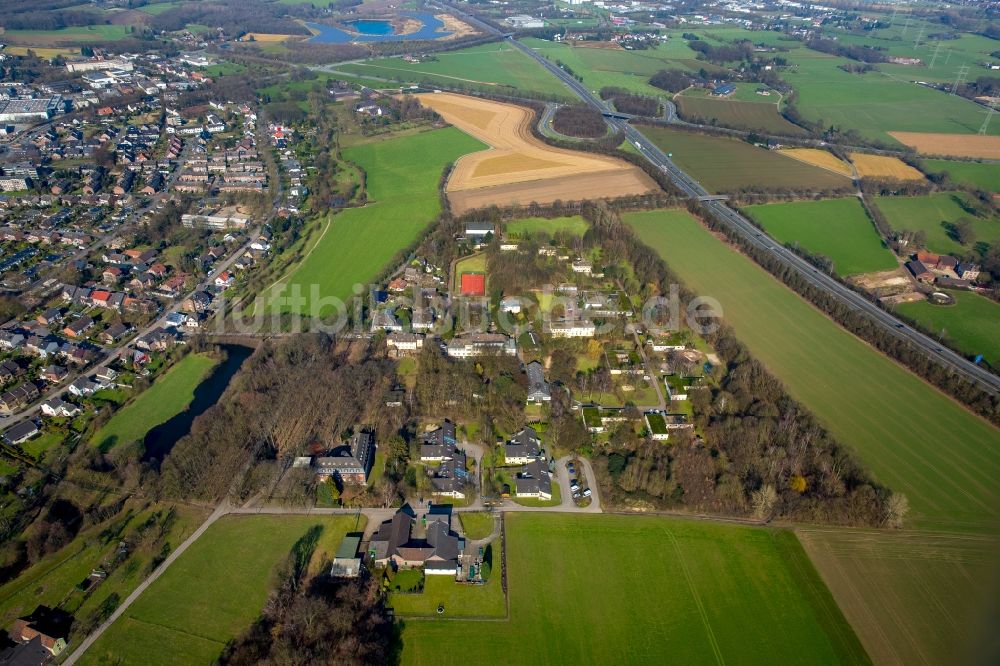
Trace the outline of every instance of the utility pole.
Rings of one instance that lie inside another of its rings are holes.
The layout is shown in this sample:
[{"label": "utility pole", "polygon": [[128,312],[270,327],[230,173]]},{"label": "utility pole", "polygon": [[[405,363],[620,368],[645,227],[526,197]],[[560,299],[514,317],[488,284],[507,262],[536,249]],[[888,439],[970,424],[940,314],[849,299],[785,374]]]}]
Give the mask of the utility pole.
[{"label": "utility pole", "polygon": [[981,135],[986,135],[991,119],[996,109],[996,103],[991,101],[989,105],[988,111],[983,123],[979,129],[978,134]]},{"label": "utility pole", "polygon": [[923,36],[924,30],[924,25],[921,25],[920,30],[919,28],[918,34],[914,43],[914,47],[919,48],[921,40]]},{"label": "utility pole", "polygon": [[959,87],[965,82],[969,69],[969,65],[962,65],[959,69],[954,83],[951,92],[952,96],[956,94]]},{"label": "utility pole", "polygon": [[935,65],[941,47],[941,43],[942,42],[938,41],[934,50],[930,65],[929,64],[929,69],[933,69]]}]

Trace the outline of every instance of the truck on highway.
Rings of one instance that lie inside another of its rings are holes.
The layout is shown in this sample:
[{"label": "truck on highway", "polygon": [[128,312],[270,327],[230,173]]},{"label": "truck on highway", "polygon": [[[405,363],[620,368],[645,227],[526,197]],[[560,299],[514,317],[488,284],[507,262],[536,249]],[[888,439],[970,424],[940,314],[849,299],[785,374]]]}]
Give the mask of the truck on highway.
[{"label": "truck on highway", "polygon": [[635,141],[633,142],[636,148],[641,151],[643,149],[638,141]]}]

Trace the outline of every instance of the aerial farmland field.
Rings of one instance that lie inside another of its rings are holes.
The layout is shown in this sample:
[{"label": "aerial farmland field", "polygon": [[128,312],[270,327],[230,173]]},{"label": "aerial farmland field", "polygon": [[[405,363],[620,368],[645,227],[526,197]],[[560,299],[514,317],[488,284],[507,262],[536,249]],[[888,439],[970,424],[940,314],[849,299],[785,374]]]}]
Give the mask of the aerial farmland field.
[{"label": "aerial farmland field", "polygon": [[[717,98],[706,95],[704,89],[694,89],[677,95],[674,99],[680,114],[685,120],[701,124],[716,124],[721,126],[763,131],[788,136],[798,136],[807,134],[804,129],[788,121],[780,114],[777,101],[781,96],[774,91],[768,98],[751,91],[749,95],[736,96],[740,91],[728,98]],[[749,86],[755,88],[760,86]]]},{"label": "aerial farmland field", "polygon": [[976,217],[964,209],[959,203],[966,195],[959,193],[949,193],[946,192],[914,197],[875,197],[875,204],[883,213],[894,230],[921,231],[925,232],[927,249],[933,252],[962,254],[972,249],[963,246],[954,239],[950,232],[950,225],[963,218],[971,221],[976,241],[993,242],[1000,240],[1000,217],[982,218]]},{"label": "aerial farmland field", "polygon": [[489,149],[464,156],[457,161],[445,185],[453,213],[462,214],[476,208],[568,201],[642,194],[658,190],[659,186],[640,168],[616,158],[598,154],[552,147],[538,140],[529,129],[535,115],[529,108],[449,93],[420,95],[421,103],[435,110],[447,121],[468,134],[489,145]]},{"label": "aerial farmland field", "polygon": [[[997,440],[998,430],[838,326],[750,260],[725,245],[685,211],[654,211],[625,215],[642,240],[660,252],[670,268],[696,293],[719,299],[726,320],[755,357],[762,361],[786,386],[791,394],[809,408],[840,442],[854,450],[879,481],[908,496],[913,513],[911,524],[940,530],[961,531],[1000,530],[1000,488],[992,480],[1000,471],[1000,450],[989,443]],[[951,442],[946,451],[938,445],[941,441]]]},{"label": "aerial farmland field", "polygon": [[677,34],[655,48],[638,51],[633,51],[616,48],[594,48],[583,46],[576,46],[533,38],[526,38],[521,41],[539,52],[553,62],[561,62],[582,78],[585,84],[595,91],[605,87],[620,87],[635,93],[653,96],[665,96],[666,92],[649,84],[650,77],[661,69],[680,69],[697,72],[701,67],[713,72],[726,70],[706,62],[695,60],[695,54]]},{"label": "aerial farmland field", "polygon": [[993,367],[1000,367],[1000,304],[982,295],[965,291],[949,291],[956,301],[955,305],[937,305],[926,301],[900,304],[896,306],[898,312],[919,322],[922,327],[933,334],[941,336],[948,340],[960,350],[971,356],[982,355]]},{"label": "aerial farmland field", "polygon": [[782,155],[777,151],[769,151],[738,140],[659,127],[643,126],[642,132],[661,149],[672,154],[672,160],[711,192],[737,191],[743,188],[760,189],[789,189],[798,191],[845,190],[851,186],[850,179],[824,169],[812,166]]},{"label": "aerial farmland field", "polygon": [[797,244],[810,253],[824,255],[833,261],[837,274],[842,276],[897,268],[898,263],[891,251],[885,246],[861,204],[856,198],[850,198],[780,203],[749,206],[744,210],[773,237],[785,244]]},{"label": "aerial farmland field", "polygon": [[481,45],[459,50],[435,54],[433,58],[417,63],[406,62],[401,58],[387,58],[335,66],[338,71],[350,72],[360,76],[380,77],[401,82],[418,83],[425,81],[455,86],[467,85],[501,94],[516,95],[519,90],[555,99],[569,100],[571,96],[568,89],[539,64],[509,44],[500,43]]},{"label": "aerial farmland field", "polygon": [[677,276],[696,293],[719,299],[725,319],[754,356],[763,362],[839,441],[854,451],[879,480],[909,498],[912,516],[907,522],[916,538],[933,542],[935,550],[913,548],[904,559],[892,534],[874,534],[859,548],[838,547],[836,538],[808,550],[873,657],[894,656],[885,663],[914,663],[906,654],[957,655],[968,648],[965,640],[980,629],[972,624],[960,626],[961,618],[973,616],[986,593],[982,588],[994,564],[985,553],[994,552],[1000,528],[1000,489],[994,481],[1000,470],[997,429],[839,327],[750,260],[724,244],[684,210],[628,214],[626,218],[642,240],[658,251]]},{"label": "aerial farmland field", "polygon": [[924,167],[932,172],[947,172],[952,180],[958,183],[970,185],[995,193],[1000,192],[1000,164],[927,159],[923,161]]},{"label": "aerial farmland field", "polygon": [[[506,515],[510,621],[498,622],[424,620],[406,622],[403,637],[403,664],[530,663],[777,663],[808,654],[811,664],[868,663],[868,658],[791,532],[652,517],[605,515],[582,516],[516,513]],[[461,650],[440,649],[457,635],[461,636]],[[530,652],[510,651],[513,644],[530,646]]]},{"label": "aerial farmland field", "polygon": [[850,178],[854,178],[854,172],[850,163],[845,162],[827,151],[813,148],[790,148],[780,150],[781,154],[806,163],[823,168]]},{"label": "aerial farmland field", "polygon": [[924,179],[923,174],[896,157],[863,153],[850,153],[849,157],[861,178],[874,178],[893,179],[903,181],[919,181]]},{"label": "aerial farmland field", "polygon": [[0,39],[8,43],[47,47],[72,44],[84,44],[97,41],[113,41],[123,39],[129,35],[128,26],[122,25],[109,25],[101,24],[97,25],[71,27],[49,30],[11,30],[3,32]]},{"label": "aerial farmland field", "polygon": [[[298,308],[299,312],[310,313],[314,290],[320,298],[335,297],[345,301],[352,296],[354,284],[364,284],[376,277],[398,252],[410,245],[440,212],[438,185],[443,169],[460,156],[481,149],[484,145],[453,127],[354,146],[343,151],[346,160],[357,163],[365,170],[369,202],[365,207],[347,209],[332,217],[314,248],[297,268],[271,292],[271,307],[288,312],[292,307],[276,299],[298,287],[305,299]],[[317,315],[329,314],[329,307],[324,309]]]},{"label": "aerial farmland field", "polygon": [[311,528],[319,528],[319,544],[331,544],[334,552],[344,534],[364,527],[354,516],[228,516],[219,520],[174,563],[83,656],[81,664],[142,663],[151,666],[185,663],[213,663],[229,640],[239,635],[258,617],[275,579],[275,568],[290,552],[298,540],[311,537]]}]

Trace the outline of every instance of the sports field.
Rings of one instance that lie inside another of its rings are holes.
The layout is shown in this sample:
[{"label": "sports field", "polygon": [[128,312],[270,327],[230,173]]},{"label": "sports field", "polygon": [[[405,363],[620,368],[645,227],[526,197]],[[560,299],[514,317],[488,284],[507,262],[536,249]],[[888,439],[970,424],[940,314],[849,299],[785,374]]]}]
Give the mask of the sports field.
[{"label": "sports field", "polygon": [[964,291],[948,291],[957,300],[954,305],[945,306],[932,304],[926,301],[900,304],[896,307],[900,313],[916,320],[928,331],[948,339],[960,350],[971,356],[982,355],[993,367],[1000,367],[1000,304],[976,293]]},{"label": "sports field", "polygon": [[803,547],[875,663],[904,666],[915,664],[966,664],[983,663],[982,654],[985,642],[995,637],[995,626],[990,627],[990,604],[996,598],[992,581],[998,580],[996,554],[999,544],[989,536],[865,530],[805,528],[796,530]]},{"label": "sports field", "polygon": [[151,429],[169,420],[186,409],[194,398],[194,391],[218,363],[217,359],[204,354],[190,353],[171,368],[150,387],[117,412],[92,438],[92,444],[105,451],[116,445],[142,440]]},{"label": "sports field", "polygon": [[[365,207],[347,209],[332,217],[312,251],[294,272],[270,291],[270,308],[284,312],[295,311],[312,316],[327,316],[335,306],[322,303],[317,299],[350,299],[355,284],[366,284],[380,273],[398,252],[409,246],[441,211],[438,186],[444,168],[460,156],[481,149],[481,143],[453,127],[355,146],[343,151],[344,159],[359,164],[366,174],[368,203]],[[303,297],[298,304],[290,304],[287,298],[297,288]]]},{"label": "sports field", "polygon": [[758,101],[743,101],[736,99],[720,99],[703,96],[696,96],[685,93],[674,98],[681,116],[686,120],[700,124],[709,124],[742,129],[758,130],[788,136],[799,136],[807,133],[804,129],[788,121],[780,114],[776,103],[763,97]]},{"label": "sports field", "polygon": [[337,71],[346,71],[362,76],[380,77],[403,82],[418,83],[425,81],[445,85],[468,85],[501,94],[516,95],[518,91],[529,92],[555,99],[566,100],[572,98],[569,90],[539,64],[509,44],[503,43],[494,43],[434,54],[433,58],[417,63],[411,63],[399,58],[384,58],[336,66]]},{"label": "sports field", "polygon": [[657,211],[625,215],[644,242],[659,251],[673,271],[696,293],[719,299],[725,318],[752,353],[784,383],[791,394],[809,408],[839,441],[853,449],[878,480],[908,497],[912,510],[912,525],[950,531],[1000,531],[1000,487],[995,481],[1000,471],[999,431],[838,326],[746,257],[729,248],[684,211]]},{"label": "sports field", "polygon": [[239,635],[258,617],[275,579],[275,568],[313,527],[321,527],[320,539],[323,544],[333,544],[333,550],[347,532],[359,529],[355,517],[281,516],[226,516],[216,523],[178,559],[169,568],[83,656],[82,664],[119,663],[157,665],[213,663],[229,640]]},{"label": "sports field", "polygon": [[458,159],[447,183],[448,198],[453,212],[457,214],[492,205],[505,206],[623,196],[651,192],[659,189],[656,183],[638,167],[613,157],[552,147],[540,141],[531,133],[530,126],[535,116],[529,108],[461,95],[439,93],[420,95],[421,103],[437,112],[448,122],[490,146],[488,150],[476,152]]},{"label": "sports field", "polygon": [[[806,654],[811,664],[868,663],[867,657],[792,532],[644,516],[536,514],[516,513],[506,516],[510,620],[505,622],[444,621],[406,621],[403,637],[403,664],[496,663],[516,664],[705,663],[769,664],[798,662]],[[452,643],[461,635],[460,647],[441,649]]]},{"label": "sports field", "polygon": [[744,210],[771,235],[784,244],[797,244],[810,253],[823,255],[833,260],[835,272],[842,276],[897,268],[898,263],[892,253],[883,243],[860,202],[855,197],[814,201],[802,201],[749,206]]},{"label": "sports field", "polygon": [[853,179],[854,173],[851,165],[843,161],[832,154],[824,150],[809,148],[790,148],[779,151],[782,155],[796,159],[801,161],[842,175]]},{"label": "sports field", "polygon": [[849,179],[827,170],[812,166],[782,155],[778,152],[759,148],[743,141],[682,131],[662,127],[642,126],[642,132],[661,149],[672,154],[673,161],[711,192],[737,191],[744,188],[767,189],[787,189],[810,192],[820,190],[849,188],[852,183]]},{"label": "sports field", "polygon": [[927,249],[933,252],[961,254],[968,252],[972,248],[962,246],[950,234],[950,225],[963,218],[970,220],[975,234],[975,241],[995,242],[1000,239],[1000,218],[987,219],[975,217],[966,211],[959,202],[965,195],[958,193],[937,193],[929,195],[912,197],[875,197],[875,204],[883,213],[894,230],[925,231]]},{"label": "sports field", "polygon": [[993,193],[1000,192],[1000,164],[995,164],[928,159],[923,161],[924,167],[932,172],[947,172],[952,180],[958,183],[971,185]]},{"label": "sports field", "polygon": [[512,237],[529,237],[539,233],[552,236],[559,231],[564,231],[582,237],[589,227],[589,223],[580,216],[569,216],[550,219],[540,218],[525,218],[511,221],[506,224],[506,234]]}]

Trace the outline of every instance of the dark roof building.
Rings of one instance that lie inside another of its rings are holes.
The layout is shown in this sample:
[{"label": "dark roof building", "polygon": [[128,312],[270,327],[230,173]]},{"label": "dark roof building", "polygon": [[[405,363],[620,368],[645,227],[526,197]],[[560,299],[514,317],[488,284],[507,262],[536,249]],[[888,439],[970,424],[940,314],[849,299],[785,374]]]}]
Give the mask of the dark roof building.
[{"label": "dark roof building", "polygon": [[531,427],[527,426],[511,438],[505,445],[505,464],[525,464],[541,456],[541,442],[537,435],[536,431]]},{"label": "dark roof building", "polygon": [[443,461],[450,458],[454,451],[457,443],[455,424],[445,419],[441,426],[430,432],[425,434],[420,452],[422,461],[429,462]]},{"label": "dark roof building", "polygon": [[426,535],[424,539],[413,538],[411,534],[414,520],[408,513],[400,511],[389,520],[382,523],[370,542],[370,552],[376,564],[384,565],[390,562],[402,567],[424,567],[425,574],[445,574],[456,575],[460,567],[461,554],[465,547],[465,540],[450,531],[450,514],[432,514],[427,516]]},{"label": "dark roof building", "polygon": [[465,497],[465,488],[468,482],[467,457],[463,451],[455,449],[450,455],[440,466],[433,470],[431,482],[433,494],[451,497],[460,499]]},{"label": "dark roof building", "polygon": [[316,465],[318,475],[332,477],[344,484],[366,485],[374,460],[376,446],[374,437],[371,433],[359,432],[353,435],[350,442],[333,450],[330,456],[317,458]]},{"label": "dark roof building", "polygon": [[526,366],[528,382],[527,402],[538,403],[551,401],[551,392],[548,382],[545,381],[543,367],[539,361],[533,361]]},{"label": "dark roof building", "polygon": [[518,474],[515,481],[517,497],[529,497],[547,500],[552,498],[551,476],[546,464],[543,460],[537,459],[526,464]]}]

